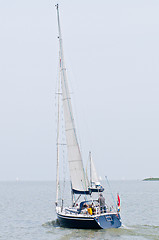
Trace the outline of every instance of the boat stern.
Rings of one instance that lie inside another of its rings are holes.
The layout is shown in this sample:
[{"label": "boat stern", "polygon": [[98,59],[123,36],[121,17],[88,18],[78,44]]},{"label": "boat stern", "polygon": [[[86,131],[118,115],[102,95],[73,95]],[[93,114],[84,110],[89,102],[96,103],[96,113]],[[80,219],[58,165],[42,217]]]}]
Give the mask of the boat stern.
[{"label": "boat stern", "polygon": [[121,222],[120,214],[109,214],[105,215],[100,215],[99,217],[95,217],[95,220],[102,229],[113,228],[117,228],[121,227],[122,223]]}]

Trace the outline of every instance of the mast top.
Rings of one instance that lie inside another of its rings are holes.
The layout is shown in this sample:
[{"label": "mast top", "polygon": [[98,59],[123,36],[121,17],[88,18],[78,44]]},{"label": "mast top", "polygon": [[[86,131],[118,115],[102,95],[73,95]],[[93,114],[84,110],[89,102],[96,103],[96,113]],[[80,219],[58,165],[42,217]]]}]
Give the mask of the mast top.
[{"label": "mast top", "polygon": [[57,3],[55,6],[57,10],[59,5]]},{"label": "mast top", "polygon": [[60,41],[62,40],[61,33],[60,21],[59,12],[59,4],[56,4],[55,6],[57,10],[57,16],[58,28],[58,32],[59,36],[58,37]]}]

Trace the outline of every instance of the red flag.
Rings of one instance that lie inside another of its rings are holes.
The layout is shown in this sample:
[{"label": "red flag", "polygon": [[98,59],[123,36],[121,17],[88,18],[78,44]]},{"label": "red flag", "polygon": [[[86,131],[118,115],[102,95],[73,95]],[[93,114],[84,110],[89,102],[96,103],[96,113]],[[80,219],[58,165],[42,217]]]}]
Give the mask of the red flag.
[{"label": "red flag", "polygon": [[120,207],[120,199],[119,194],[117,194],[118,202],[118,207]]}]

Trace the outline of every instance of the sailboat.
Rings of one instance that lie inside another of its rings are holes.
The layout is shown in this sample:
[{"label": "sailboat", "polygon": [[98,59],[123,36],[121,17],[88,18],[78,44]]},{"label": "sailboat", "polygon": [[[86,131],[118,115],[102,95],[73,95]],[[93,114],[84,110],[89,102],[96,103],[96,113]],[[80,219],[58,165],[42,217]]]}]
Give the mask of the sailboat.
[{"label": "sailboat", "polygon": [[[56,187],[56,200],[55,205],[57,217],[58,222],[61,227],[83,229],[96,229],[119,228],[121,225],[121,220],[119,210],[119,200],[117,205],[113,211],[112,207],[105,206],[105,199],[103,195],[104,189],[101,184],[97,176],[95,168],[90,153],[90,180],[89,180],[84,168],[81,151],[78,140],[75,125],[73,114],[70,94],[67,77],[65,64],[64,60],[63,45],[60,22],[59,5],[56,5],[57,15],[58,28],[59,50],[59,72],[60,72],[58,92],[58,97],[57,136],[57,164]],[[59,190],[60,182],[59,177],[60,155],[60,136],[59,132],[60,124],[60,110],[59,112],[60,104],[59,96],[62,96],[62,101],[64,117],[65,129],[66,142],[67,150],[67,158],[68,162],[71,186],[72,201],[68,207],[64,207],[64,199],[59,201]],[[92,195],[96,194],[96,196]]]}]

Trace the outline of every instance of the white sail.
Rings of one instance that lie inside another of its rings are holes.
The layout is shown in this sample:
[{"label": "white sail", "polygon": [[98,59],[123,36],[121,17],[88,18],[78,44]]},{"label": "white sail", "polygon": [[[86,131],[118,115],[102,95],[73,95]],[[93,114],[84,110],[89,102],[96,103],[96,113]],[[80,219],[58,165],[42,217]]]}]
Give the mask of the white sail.
[{"label": "white sail", "polygon": [[69,168],[73,191],[78,193],[79,192],[84,193],[89,190],[88,189],[88,181],[85,175],[85,171],[84,171],[82,159],[77,137],[74,120],[72,109],[71,100],[68,85],[66,73],[66,67],[65,69],[63,50],[61,32],[60,25],[58,8],[57,7],[58,21],[59,38],[60,50],[60,56],[61,76],[61,85],[62,89],[63,105],[64,113],[65,125],[66,139],[68,156]]},{"label": "white sail", "polygon": [[92,156],[91,159],[91,183],[96,185],[100,185],[100,183],[96,170],[94,163],[92,159]]}]

